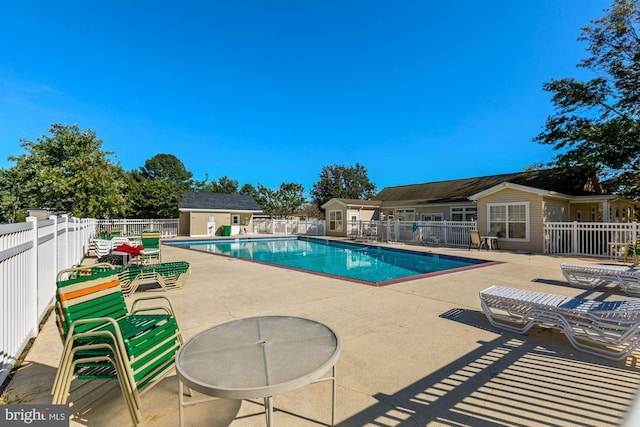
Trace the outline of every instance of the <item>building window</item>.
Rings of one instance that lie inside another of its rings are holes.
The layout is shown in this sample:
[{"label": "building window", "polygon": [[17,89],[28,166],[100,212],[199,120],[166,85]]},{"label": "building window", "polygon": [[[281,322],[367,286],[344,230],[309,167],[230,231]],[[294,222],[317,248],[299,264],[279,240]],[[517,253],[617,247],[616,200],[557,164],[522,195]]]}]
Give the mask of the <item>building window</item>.
[{"label": "building window", "polygon": [[233,214],[231,218],[231,224],[234,225],[239,225],[240,223],[240,215],[234,214]]},{"label": "building window", "polygon": [[477,207],[473,206],[468,207],[457,207],[451,208],[451,221],[474,221],[477,217]]},{"label": "building window", "polygon": [[395,211],[395,219],[401,221],[414,221],[415,219],[415,210],[413,209],[399,209]]},{"label": "building window", "polygon": [[489,232],[494,234],[501,238],[512,240],[529,240],[529,202],[521,203],[487,204],[488,214],[488,226]]},{"label": "building window", "polygon": [[421,220],[424,221],[443,221],[445,216],[441,213],[436,213],[424,214],[425,213],[421,214]]},{"label": "building window", "polygon": [[334,210],[329,212],[329,230],[336,232],[343,232],[343,212],[340,210]]}]

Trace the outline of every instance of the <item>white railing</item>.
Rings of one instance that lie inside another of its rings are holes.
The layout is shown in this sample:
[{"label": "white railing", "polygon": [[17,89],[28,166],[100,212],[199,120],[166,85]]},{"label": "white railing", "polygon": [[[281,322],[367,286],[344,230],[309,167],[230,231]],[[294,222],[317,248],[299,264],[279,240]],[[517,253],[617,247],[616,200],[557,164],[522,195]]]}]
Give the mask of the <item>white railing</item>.
[{"label": "white railing", "polygon": [[65,215],[38,222],[35,217],[28,217],[26,223],[0,224],[0,384],[6,379],[20,354],[31,339],[37,335],[39,323],[53,302],[56,287],[55,280],[57,272],[80,262],[87,253],[90,240],[94,236],[95,224],[94,219],[85,219],[69,218]]},{"label": "white railing", "polygon": [[138,236],[145,230],[156,230],[160,231],[162,237],[167,238],[178,236],[178,219],[128,219],[102,219],[96,220],[96,234],[105,231],[109,232],[115,229],[119,230],[122,235],[134,236]]},{"label": "white railing", "polygon": [[580,256],[609,256],[610,243],[623,243],[635,241],[640,231],[640,227],[637,222],[627,223],[603,223],[581,222],[548,222],[543,225],[544,235],[544,254],[560,254]]},{"label": "white railing", "polygon": [[255,233],[289,235],[304,235],[323,236],[325,233],[325,220],[296,220],[274,219],[254,219],[253,229]]},{"label": "white railing", "polygon": [[353,221],[347,222],[347,236],[356,239],[374,240],[390,242],[407,242],[431,245],[454,246],[468,246],[470,241],[469,230],[477,228],[476,221],[397,221]]}]

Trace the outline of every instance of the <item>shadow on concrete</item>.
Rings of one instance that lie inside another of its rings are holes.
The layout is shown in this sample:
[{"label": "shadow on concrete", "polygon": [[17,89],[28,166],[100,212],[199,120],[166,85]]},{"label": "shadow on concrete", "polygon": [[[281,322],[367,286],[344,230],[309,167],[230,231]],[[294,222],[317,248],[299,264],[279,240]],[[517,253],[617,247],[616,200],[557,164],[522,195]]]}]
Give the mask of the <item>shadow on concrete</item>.
[{"label": "shadow on concrete", "polygon": [[[95,400],[79,401],[71,406],[71,412],[74,425],[97,427],[128,426],[133,424],[117,383],[113,381],[105,390],[99,393]],[[151,389],[141,396],[141,412],[143,419],[141,425],[160,427],[179,426],[178,397],[178,381],[176,375],[164,379]],[[228,426],[236,417],[240,409],[241,401],[223,400],[216,400],[211,402],[185,407],[185,426],[210,426],[217,427]],[[97,383],[105,381],[94,381]]]},{"label": "shadow on concrete", "polygon": [[[607,295],[602,293],[606,291],[607,294],[623,295],[627,295],[615,284],[613,283],[606,286],[599,286],[593,289],[584,289],[583,294],[575,297],[582,298],[586,298],[592,296],[594,297],[591,299],[604,300]],[[568,282],[564,281],[537,278],[532,280],[532,282],[539,283],[547,284],[555,286],[570,288],[575,289],[581,289],[575,286],[571,286]]]},{"label": "shadow on concrete", "polygon": [[637,355],[630,356],[626,361],[614,362],[576,351],[561,333],[541,328],[533,330],[526,336],[495,330],[480,311],[457,308],[444,313],[440,317],[500,334],[495,340],[479,341],[477,349],[435,372],[391,395],[377,394],[378,403],[341,422],[339,426],[424,426],[432,423],[440,425],[486,427],[519,425],[524,426],[611,426],[620,424],[633,400],[640,381],[640,371],[637,366]]}]

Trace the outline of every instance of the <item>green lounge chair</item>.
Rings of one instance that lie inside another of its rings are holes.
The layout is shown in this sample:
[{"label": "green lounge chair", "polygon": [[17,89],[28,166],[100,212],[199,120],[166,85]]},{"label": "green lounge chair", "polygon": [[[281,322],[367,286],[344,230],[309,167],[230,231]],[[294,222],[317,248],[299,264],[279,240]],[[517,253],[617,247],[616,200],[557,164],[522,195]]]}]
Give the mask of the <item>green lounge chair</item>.
[{"label": "green lounge chair", "polygon": [[[127,308],[121,288],[118,270],[102,265],[92,270],[81,267],[64,270],[58,274],[55,310],[57,325],[64,344],[62,356],[52,391],[54,404],[66,404],[70,396],[74,396],[76,391],[71,388],[73,380],[117,380],[134,425],[138,425],[142,420],[140,412],[140,395],[158,382],[174,368],[175,355],[183,340],[171,303],[165,296],[141,298],[133,302],[130,312]],[[154,305],[146,308],[137,308],[139,303],[146,304],[145,301],[153,301]],[[74,403],[81,400],[73,398]]]},{"label": "green lounge chair", "polygon": [[119,276],[124,295],[128,296],[136,292],[140,285],[147,284],[157,284],[165,291],[183,288],[190,276],[191,272],[189,263],[182,261],[176,262],[162,263],[147,265],[130,266],[120,270]]}]

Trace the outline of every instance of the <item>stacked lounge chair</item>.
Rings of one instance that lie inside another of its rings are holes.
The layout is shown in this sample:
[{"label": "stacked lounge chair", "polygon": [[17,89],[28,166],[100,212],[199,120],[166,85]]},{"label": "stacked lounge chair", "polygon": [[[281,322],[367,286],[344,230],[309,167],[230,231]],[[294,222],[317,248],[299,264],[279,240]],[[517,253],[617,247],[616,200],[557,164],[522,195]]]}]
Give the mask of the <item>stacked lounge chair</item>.
[{"label": "stacked lounge chair", "polygon": [[640,269],[623,265],[601,264],[577,264],[564,262],[560,265],[564,276],[570,285],[583,288],[592,288],[610,284],[614,284],[618,286],[626,293],[632,295],[640,295]]},{"label": "stacked lounge chair", "polygon": [[[64,269],[58,274],[55,310],[57,324],[64,346],[59,366],[52,391],[53,404],[66,404],[70,397],[75,406],[82,400],[76,393],[81,390],[86,392],[85,383],[72,390],[72,381],[77,380],[117,380],[134,425],[139,425],[142,421],[140,395],[157,383],[174,369],[175,354],[183,342],[170,300],[162,296],[142,298],[134,301],[129,311],[125,302],[116,269],[105,268],[88,270],[84,268]],[[138,308],[138,303],[146,301],[153,301],[153,307]],[[95,389],[89,391],[90,395],[97,393]]]},{"label": "stacked lounge chair", "polygon": [[107,239],[98,238],[92,239],[90,248],[94,251],[98,259],[104,259],[110,256],[117,247],[121,245],[135,246],[133,242],[127,237],[117,236],[119,237],[115,237]]},{"label": "stacked lounge chair", "polygon": [[575,298],[498,286],[493,286],[480,292],[481,306],[490,323],[499,328],[522,334],[536,326],[558,329],[563,332],[574,347],[579,350],[612,360],[623,360],[640,345],[640,300],[618,301],[599,301]]},{"label": "stacked lounge chair", "polygon": [[127,297],[134,293],[142,284],[156,284],[162,289],[166,291],[180,289],[186,285],[191,273],[190,263],[183,261],[145,265],[131,265],[127,267],[115,266],[107,262],[103,262],[76,268],[70,273],[70,277],[83,276],[94,274],[98,272],[114,270],[118,277],[123,295]]},{"label": "stacked lounge chair", "polygon": [[93,239],[91,242],[91,249],[93,249],[95,253],[97,258],[101,258],[110,254],[113,248],[111,240],[101,239]]},{"label": "stacked lounge chair", "polygon": [[169,262],[156,264],[132,266],[120,270],[119,276],[124,295],[128,296],[135,292],[141,284],[156,284],[166,291],[183,288],[190,276],[191,271],[189,263],[182,261],[178,262]]}]

